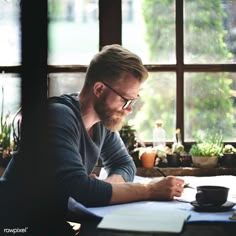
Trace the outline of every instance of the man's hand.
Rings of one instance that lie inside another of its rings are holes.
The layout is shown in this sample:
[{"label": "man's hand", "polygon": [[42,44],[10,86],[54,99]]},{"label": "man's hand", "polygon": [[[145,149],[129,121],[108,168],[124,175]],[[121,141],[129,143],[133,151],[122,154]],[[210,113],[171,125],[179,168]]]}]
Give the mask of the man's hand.
[{"label": "man's hand", "polygon": [[95,174],[93,173],[88,176],[92,178],[98,179],[98,176]]},{"label": "man's hand", "polygon": [[173,200],[175,196],[178,197],[180,197],[181,196],[184,189],[184,180],[171,176],[169,176],[161,180],[155,180],[155,179],[148,184],[148,188],[150,192],[150,196],[149,199],[152,200]]}]

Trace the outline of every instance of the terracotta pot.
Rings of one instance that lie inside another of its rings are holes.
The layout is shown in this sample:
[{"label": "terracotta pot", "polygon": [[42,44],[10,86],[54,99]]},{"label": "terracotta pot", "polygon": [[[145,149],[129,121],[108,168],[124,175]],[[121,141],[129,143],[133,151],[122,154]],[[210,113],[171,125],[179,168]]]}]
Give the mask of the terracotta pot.
[{"label": "terracotta pot", "polygon": [[218,163],[218,159],[220,159],[216,156],[192,156],[192,162],[194,167],[205,168],[214,168],[216,167]]},{"label": "terracotta pot", "polygon": [[154,166],[156,155],[156,153],[154,152],[145,152],[141,155],[141,159],[142,165],[144,168],[153,168]]}]

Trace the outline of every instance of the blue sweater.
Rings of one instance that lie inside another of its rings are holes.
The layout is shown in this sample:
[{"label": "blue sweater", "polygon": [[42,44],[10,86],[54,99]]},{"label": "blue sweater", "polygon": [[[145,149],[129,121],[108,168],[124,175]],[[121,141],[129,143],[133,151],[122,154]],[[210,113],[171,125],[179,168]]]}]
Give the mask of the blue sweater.
[{"label": "blue sweater", "polygon": [[132,182],[136,171],[134,163],[126,148],[117,132],[112,132],[105,128],[100,122],[94,125],[94,136],[92,140],[88,134],[84,126],[80,112],[80,105],[77,97],[73,97],[68,95],[50,98],[49,109],[49,139],[50,153],[51,157],[55,163],[56,171],[56,181],[59,192],[68,198],[70,196],[86,206],[99,206],[108,205],[110,201],[112,192],[112,188],[111,184],[97,179],[91,178],[89,176],[96,164],[99,158],[102,160],[104,167],[109,176],[113,174],[118,174],[122,176],[126,182]]}]

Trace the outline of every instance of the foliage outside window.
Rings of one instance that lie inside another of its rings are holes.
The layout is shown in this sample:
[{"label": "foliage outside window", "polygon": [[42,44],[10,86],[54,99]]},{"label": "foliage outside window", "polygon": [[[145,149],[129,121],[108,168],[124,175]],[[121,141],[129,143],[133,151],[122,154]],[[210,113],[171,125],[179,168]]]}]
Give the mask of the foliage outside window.
[{"label": "foliage outside window", "polygon": [[[221,131],[225,140],[235,140],[235,106],[233,102],[234,97],[233,93],[236,89],[236,77],[235,73],[201,73],[199,68],[199,71],[194,73],[183,73],[184,89],[184,120],[185,140],[189,141],[193,141],[193,137],[199,132],[203,132],[207,129],[211,129],[217,131]],[[194,63],[215,63],[235,61],[233,51],[228,44],[230,30],[227,26],[226,21],[229,17],[225,6],[221,0],[197,1],[189,0],[185,2],[185,22],[184,27],[185,46],[184,57],[186,61]],[[163,84],[160,75],[157,75],[154,82],[151,74],[152,83],[143,92],[142,100],[143,104],[138,111],[132,122],[138,126],[137,131],[145,132],[144,138],[151,140],[151,132],[153,128],[152,121],[156,120],[157,117],[163,120],[169,142],[173,135],[175,125],[173,121],[174,112],[173,105],[176,101],[176,95],[170,82],[175,83],[179,83],[167,78]],[[173,0],[143,0],[143,12],[146,25],[146,38],[149,46],[150,58],[151,61],[157,61],[161,58],[168,58],[170,45],[174,45],[174,38],[168,38],[170,32],[175,31],[173,23],[165,12],[169,9],[175,10],[175,4]],[[160,87],[156,90],[155,84]],[[229,0],[224,2],[230,3]]]}]

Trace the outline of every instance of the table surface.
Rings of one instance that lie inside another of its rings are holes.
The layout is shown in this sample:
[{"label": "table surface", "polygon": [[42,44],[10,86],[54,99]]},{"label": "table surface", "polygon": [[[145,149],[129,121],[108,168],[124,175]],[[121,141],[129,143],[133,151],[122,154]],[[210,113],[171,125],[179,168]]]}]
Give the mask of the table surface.
[{"label": "table surface", "polygon": [[[236,220],[228,222],[224,221],[216,221],[215,218],[212,222],[213,217],[209,216],[211,219],[208,221],[194,221],[186,222],[181,233],[176,234],[172,233],[153,233],[135,232],[119,231],[111,230],[97,229],[97,226],[100,220],[93,220],[81,222],[81,226],[80,231],[78,235],[81,236],[89,235],[96,236],[96,235],[101,236],[136,236],[134,235],[141,236],[157,236],[161,235],[166,236],[174,235],[185,236],[227,236],[236,236]],[[231,186],[233,191],[231,196],[234,201],[236,188],[235,185],[235,176],[229,176],[207,177],[197,177],[189,176],[188,178],[191,184],[195,185],[202,182],[208,183],[212,183],[213,180],[219,184],[225,184]],[[211,214],[217,214],[216,212]]]},{"label": "table surface", "polygon": [[149,233],[135,232],[131,232],[108,230],[97,229],[96,225],[100,222],[98,221],[89,221],[81,224],[81,227],[78,235],[81,236],[136,236],[162,236],[160,235],[167,236],[173,235],[186,236],[235,236],[236,234],[236,222],[234,223],[218,223],[220,222],[214,223],[186,223],[181,233],[176,234],[166,233]]}]

